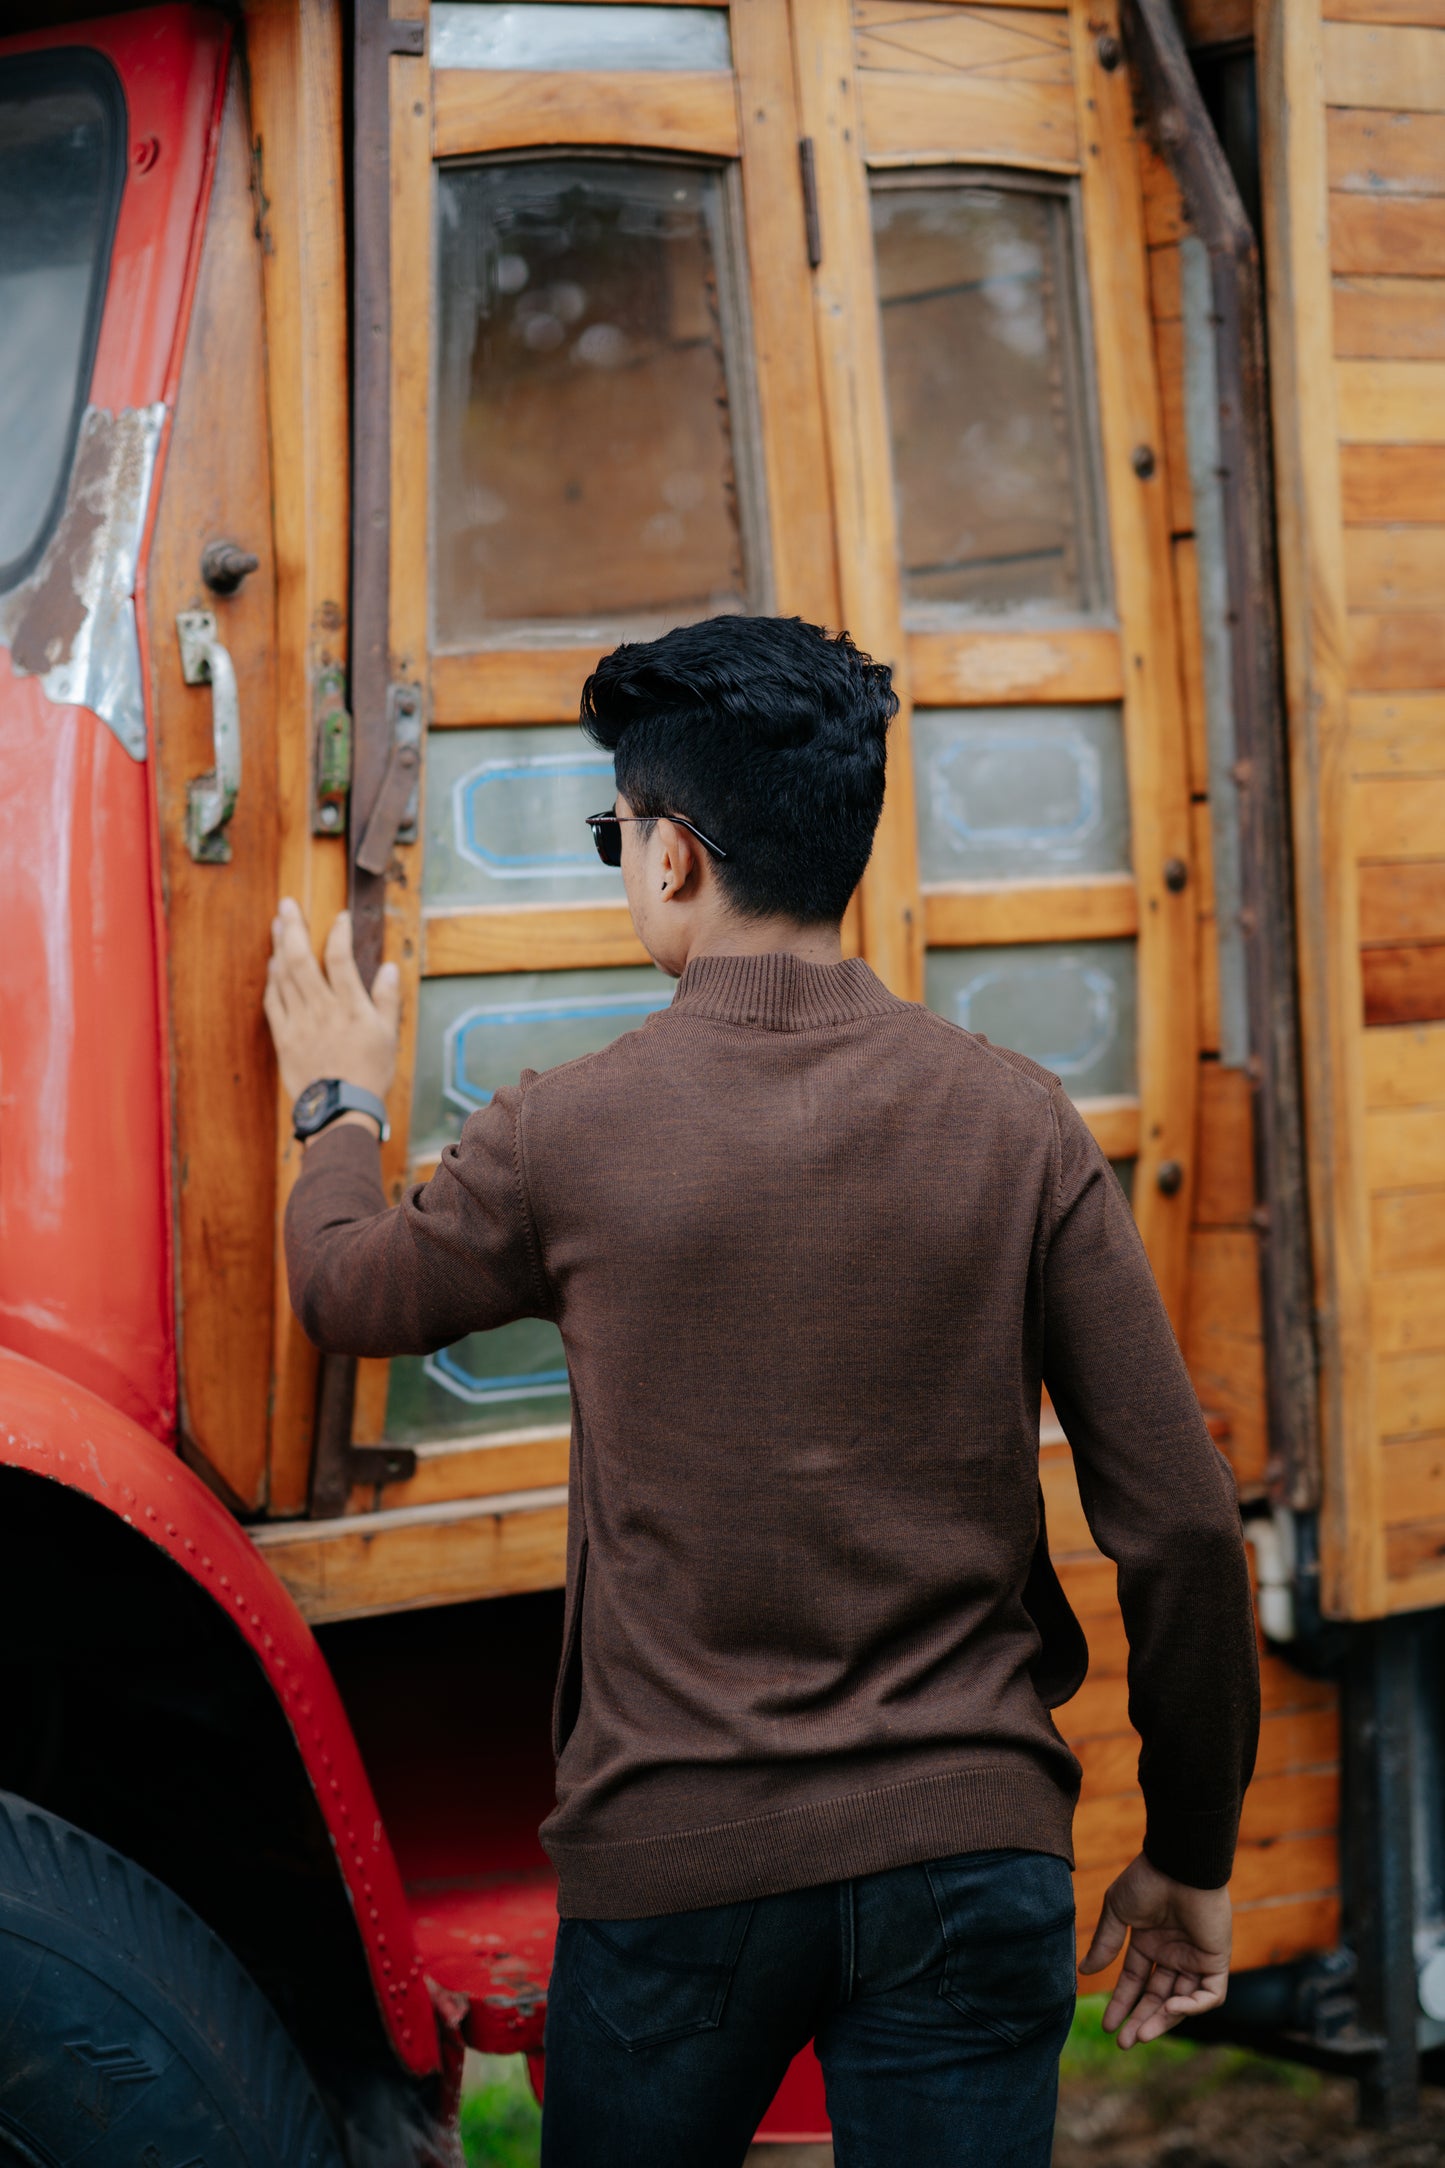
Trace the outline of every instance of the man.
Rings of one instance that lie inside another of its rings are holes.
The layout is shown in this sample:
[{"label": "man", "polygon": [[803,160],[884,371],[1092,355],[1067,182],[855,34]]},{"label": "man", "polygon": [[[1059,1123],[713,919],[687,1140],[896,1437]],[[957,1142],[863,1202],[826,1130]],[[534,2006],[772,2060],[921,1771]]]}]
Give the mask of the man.
[{"label": "man", "polygon": [[[1094,1538],[1117,1565],[1148,1826],[1143,1851],[1110,1888],[1084,1970],[1102,1969],[1131,1940],[1105,2022],[1127,2047],[1223,2000],[1231,1931],[1227,1886],[1259,1709],[1252,1611],[1233,1485],[1204,1425],[1118,1182],[1053,1076],[893,995],[840,945],[840,919],[866,864],[882,802],[891,679],[848,641],[794,621],[721,618],[616,650],[585,685],[583,725],[615,758],[617,801],[592,827],[602,857],[621,868],[637,934],[678,987],[672,1006],[602,1051],[498,1093],[399,1208],[384,1210],[372,1117],[344,1112],[310,1143],[286,1221],[293,1302],[318,1345],[363,1356],[421,1352],[526,1315],[556,1319],[567,1347],[573,1402],[566,1627],[554,1716],[558,1803],[542,1834],[559,1874],[561,1924],[549,2005],[543,2155],[550,2168],[734,2168],[792,2055],[815,2037],[843,2168],[1045,2168],[1076,1973],[1069,1831],[1080,1772],[1049,1715],[1082,1681],[1087,1651],[1047,1559],[1037,1469],[1041,1382],[1068,1433]],[[391,1081],[399,988],[386,967],[366,998],[339,920],[320,973],[296,906],[282,905],[265,1001],[288,1091],[338,1078],[381,1101]]]}]

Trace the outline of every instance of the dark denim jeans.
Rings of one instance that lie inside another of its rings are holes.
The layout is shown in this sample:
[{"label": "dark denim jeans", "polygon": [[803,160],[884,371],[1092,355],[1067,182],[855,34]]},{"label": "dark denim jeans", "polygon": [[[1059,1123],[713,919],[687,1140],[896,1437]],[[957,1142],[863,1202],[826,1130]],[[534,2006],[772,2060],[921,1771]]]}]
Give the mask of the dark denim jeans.
[{"label": "dark denim jeans", "polygon": [[547,2016],[542,2168],[737,2168],[793,2055],[814,2038],[824,2074],[839,2168],[1049,2168],[1060,2056],[1075,1998],[1074,1904],[1069,1868],[1056,1857],[1004,1850],[964,1855],[734,1905],[644,1920],[561,1923]]}]

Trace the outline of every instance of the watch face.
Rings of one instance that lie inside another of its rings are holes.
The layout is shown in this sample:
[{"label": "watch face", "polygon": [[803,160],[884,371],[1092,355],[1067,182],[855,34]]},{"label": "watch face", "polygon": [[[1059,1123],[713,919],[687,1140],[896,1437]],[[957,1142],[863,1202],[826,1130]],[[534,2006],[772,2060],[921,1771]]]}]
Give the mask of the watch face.
[{"label": "watch face", "polygon": [[329,1079],[316,1080],[306,1087],[297,1099],[293,1113],[293,1121],[298,1130],[303,1129],[323,1116],[328,1108],[333,1087]]}]

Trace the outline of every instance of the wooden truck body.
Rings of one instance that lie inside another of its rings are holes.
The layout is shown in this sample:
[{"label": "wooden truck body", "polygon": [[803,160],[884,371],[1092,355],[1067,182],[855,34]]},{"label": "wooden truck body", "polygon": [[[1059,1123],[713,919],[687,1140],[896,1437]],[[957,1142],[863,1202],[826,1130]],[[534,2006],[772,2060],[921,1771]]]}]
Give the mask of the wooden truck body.
[{"label": "wooden truck body", "polygon": [[[0,841],[8,909],[0,960],[0,1465],[6,1670],[28,1715],[0,1745],[0,1781],[153,1868],[242,1956],[339,2102],[348,2059],[389,2071],[444,2119],[459,2043],[540,2055],[553,1895],[535,1829],[547,1806],[569,1442],[566,1354],[552,1326],[527,1322],[417,1360],[320,1362],[289,1309],[277,1230],[297,1161],[259,1008],[274,897],[296,894],[318,928],[349,900],[368,967],[394,956],[407,992],[385,1181],[398,1198],[501,1081],[603,1044],[669,998],[581,821],[611,797],[610,767],[574,727],[582,677],[617,640],[726,609],[841,623],[894,667],[901,700],[879,841],[844,933],[892,987],[1057,1069],[1125,1183],[1214,1435],[1236,1474],[1260,1586],[1265,1722],[1240,1848],[1233,2032],[1359,2074],[1375,2113],[1397,2112],[1445,2034],[1445,1826],[1434,1786],[1445,1738],[1434,1660],[1445,1590],[1445,163],[1445,8],[1433,0],[1244,1],[1132,0],[662,0],[505,8],[413,0],[266,0],[69,12],[20,4],[0,45],[0,441],[17,484],[0,516]],[[1092,1649],[1089,1680],[1058,1719],[1084,1766],[1076,1883],[1083,1924],[1143,1830],[1112,1567],[1092,1548],[1062,1431],[1044,1406],[1040,1465],[1053,1555]],[[812,2055],[791,2073],[761,2135],[802,2138],[827,2129]]]}]

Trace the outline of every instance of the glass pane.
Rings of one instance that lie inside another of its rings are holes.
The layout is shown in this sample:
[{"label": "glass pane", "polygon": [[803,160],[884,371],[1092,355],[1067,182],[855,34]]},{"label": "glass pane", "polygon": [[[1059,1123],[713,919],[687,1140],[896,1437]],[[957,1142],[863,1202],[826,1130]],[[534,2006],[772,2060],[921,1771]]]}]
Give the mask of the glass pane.
[{"label": "glass pane", "polygon": [[724,8],[574,4],[462,4],[455,0],[437,0],[430,13],[430,52],[433,67],[539,70],[728,70],[732,66],[727,15]]},{"label": "glass pane", "polygon": [[96,55],[12,57],[0,63],[0,475],[0,588],[26,576],[42,550],[64,492],[76,428],[86,397],[112,230],[123,174],[123,109],[118,85]]},{"label": "glass pane", "polygon": [[1108,707],[1021,708],[917,711],[912,719],[921,874],[924,881],[1018,878],[1129,870],[1129,824],[1121,713]]},{"label": "glass pane", "polygon": [[911,623],[1034,609],[1054,616],[1092,612],[1102,605],[1096,509],[1068,199],[1062,192],[932,182],[926,186],[875,185],[872,205],[905,600]]},{"label": "glass pane", "polygon": [[1058,1076],[1072,1098],[1133,1094],[1137,1090],[1135,946],[1132,941],[1113,940],[929,951],[926,958],[926,1005],[964,1028],[1030,1057]]},{"label": "glass pane", "polygon": [[660,162],[551,158],[438,169],[439,368],[436,408],[436,634],[442,648],[477,645],[506,627],[652,631],[746,605],[748,590],[730,422],[731,361],[723,176]]},{"label": "glass pane", "polygon": [[424,900],[433,905],[556,903],[624,900],[621,873],[601,865],[584,818],[611,805],[615,792],[612,758],[591,745],[574,726],[436,731],[428,736]]},{"label": "glass pane", "polygon": [[565,1357],[560,1333],[554,1324],[541,1319],[524,1319],[491,1332],[474,1334],[429,1358],[395,1358],[391,1364],[386,1431],[388,1439],[404,1440],[450,1433],[479,1433],[568,1422],[570,1411]]},{"label": "glass pane", "polygon": [[412,1117],[413,1148],[419,1152],[438,1148],[458,1135],[467,1115],[487,1102],[499,1087],[516,1082],[523,1068],[544,1070],[601,1048],[671,1002],[674,983],[652,966],[633,968],[560,971],[422,980],[420,988],[417,1058]]}]

